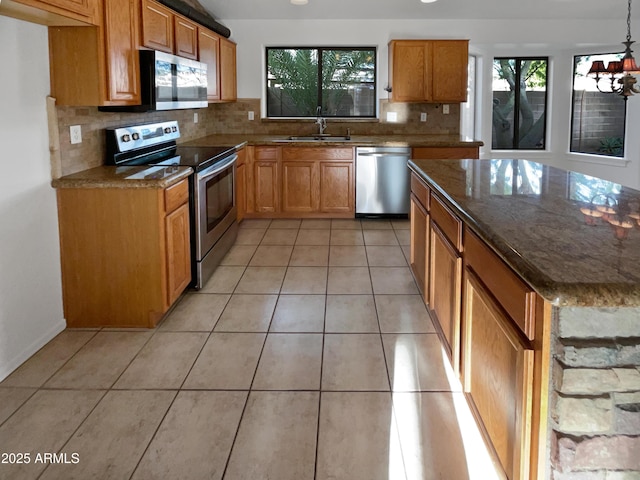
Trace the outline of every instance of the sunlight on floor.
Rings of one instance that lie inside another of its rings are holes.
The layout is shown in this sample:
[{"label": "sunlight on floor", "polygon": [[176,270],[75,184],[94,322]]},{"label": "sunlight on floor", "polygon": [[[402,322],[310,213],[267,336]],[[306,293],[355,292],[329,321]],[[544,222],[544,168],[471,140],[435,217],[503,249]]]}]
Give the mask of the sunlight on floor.
[{"label": "sunlight on floor", "polygon": [[461,390],[461,386],[451,366],[446,351],[442,348],[442,366],[426,366],[435,369],[443,367],[449,384],[449,391],[407,391],[407,386],[412,390],[424,389],[426,385],[420,385],[420,352],[412,345],[399,341],[395,344],[393,382],[393,411],[391,417],[389,460],[389,480],[404,478],[402,472],[404,468],[408,480],[446,478],[441,475],[455,475],[456,480],[498,480],[504,478],[498,474]]},{"label": "sunlight on floor", "polygon": [[[456,412],[457,422],[459,426],[466,458],[470,480],[498,480],[502,478],[496,471],[496,468],[486,446],[463,394],[454,394],[453,399],[454,407]],[[446,370],[449,381],[452,386],[461,384],[450,366],[448,357],[443,347],[442,351],[443,361],[446,366]]]}]

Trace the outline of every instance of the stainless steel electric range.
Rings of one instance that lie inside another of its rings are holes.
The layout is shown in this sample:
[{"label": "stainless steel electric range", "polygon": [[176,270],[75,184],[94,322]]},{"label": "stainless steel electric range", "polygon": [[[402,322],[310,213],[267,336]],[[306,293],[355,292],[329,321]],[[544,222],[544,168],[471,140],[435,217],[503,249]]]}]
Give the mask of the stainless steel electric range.
[{"label": "stainless steel electric range", "polygon": [[235,179],[237,155],[235,147],[192,147],[180,146],[175,143],[180,137],[180,130],[177,120],[157,123],[106,129],[107,164],[116,165],[177,165],[193,167],[194,173],[190,178],[190,213],[191,227],[192,287],[198,289],[202,288],[224,256],[233,244],[237,235],[237,217],[235,187]]}]

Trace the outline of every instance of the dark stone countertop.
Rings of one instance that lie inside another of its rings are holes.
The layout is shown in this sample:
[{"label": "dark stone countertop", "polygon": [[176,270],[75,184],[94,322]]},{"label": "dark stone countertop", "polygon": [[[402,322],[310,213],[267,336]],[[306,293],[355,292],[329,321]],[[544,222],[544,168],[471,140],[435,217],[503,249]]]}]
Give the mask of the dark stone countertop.
[{"label": "dark stone countertop", "polygon": [[[593,306],[597,307],[640,306],[640,231],[637,220],[640,207],[640,191],[594,177],[524,160],[411,160],[409,167],[422,177],[460,216],[463,221],[492,247],[494,251],[546,300],[555,306]],[[598,207],[610,206],[619,213],[609,217],[585,215],[581,209],[590,213]],[[615,228],[612,223],[622,220],[627,228]]]},{"label": "dark stone countertop", "polygon": [[293,141],[287,141],[288,135],[216,134],[192,140],[181,145],[188,146],[230,146],[235,145],[240,148],[246,145],[293,146],[300,147],[337,146],[384,146],[407,147],[482,147],[483,142],[464,138],[459,135],[428,134],[424,135],[352,135],[350,140],[326,139],[328,140],[299,142]]},{"label": "dark stone countertop", "polygon": [[166,188],[189,176],[193,171],[190,167],[168,166],[100,166],[52,180],[53,188]]}]

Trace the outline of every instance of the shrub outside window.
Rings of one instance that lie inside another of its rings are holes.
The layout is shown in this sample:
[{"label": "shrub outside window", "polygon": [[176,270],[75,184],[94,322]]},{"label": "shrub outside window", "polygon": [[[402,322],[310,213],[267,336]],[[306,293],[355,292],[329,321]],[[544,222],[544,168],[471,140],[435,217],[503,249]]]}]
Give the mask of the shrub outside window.
[{"label": "shrub outside window", "polygon": [[282,47],[266,47],[267,80],[267,117],[314,117],[319,113],[326,117],[343,117],[370,118],[376,116],[376,49],[372,47],[306,47],[302,48]]},{"label": "shrub outside window", "polygon": [[[572,119],[570,152],[619,157],[623,157],[624,153],[626,104],[622,96],[611,93],[603,93],[597,90],[595,79],[587,76],[591,63],[596,60],[602,60],[606,64],[613,60],[621,60],[623,53],[618,54],[582,55],[574,57]],[[606,92],[610,85],[607,80],[600,80],[600,87]]]},{"label": "shrub outside window", "polygon": [[493,114],[492,149],[521,149],[536,150],[545,148],[546,126],[547,78],[548,58],[544,57],[534,58],[519,57],[515,58],[494,58],[493,67]]}]

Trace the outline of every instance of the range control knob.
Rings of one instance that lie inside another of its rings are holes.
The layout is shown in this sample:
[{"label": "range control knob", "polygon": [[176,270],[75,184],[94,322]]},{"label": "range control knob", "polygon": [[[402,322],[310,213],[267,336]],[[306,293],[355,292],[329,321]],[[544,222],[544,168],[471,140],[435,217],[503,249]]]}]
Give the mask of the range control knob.
[{"label": "range control knob", "polygon": [[172,132],[176,132],[177,131],[177,127],[176,126],[172,126],[171,129]]},{"label": "range control knob", "polygon": [[165,129],[164,127],[164,133],[168,134],[171,133],[171,129],[170,127],[166,127]]},{"label": "range control knob", "polygon": [[138,132],[132,134],[132,139],[135,141],[139,140],[140,136]]},{"label": "range control knob", "polygon": [[122,141],[124,142],[128,142],[132,139],[131,138],[129,134],[124,134],[122,137]]}]

